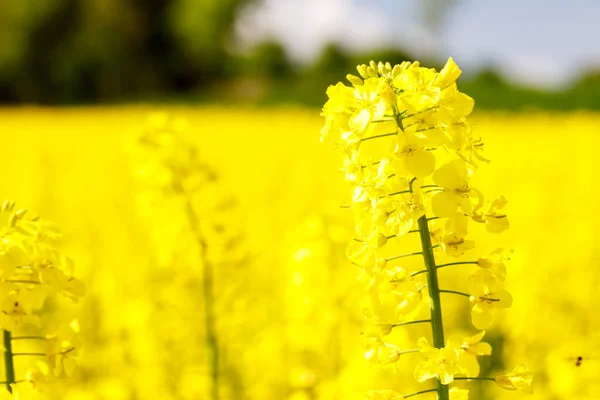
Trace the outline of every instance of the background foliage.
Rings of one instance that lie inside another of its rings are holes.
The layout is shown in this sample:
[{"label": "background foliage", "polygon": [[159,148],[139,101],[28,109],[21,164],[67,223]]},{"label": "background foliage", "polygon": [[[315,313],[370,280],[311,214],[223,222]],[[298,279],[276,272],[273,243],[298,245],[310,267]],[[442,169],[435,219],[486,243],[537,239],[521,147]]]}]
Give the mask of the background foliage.
[{"label": "background foliage", "polygon": [[[245,8],[260,2],[255,0],[50,0],[42,3],[32,0],[4,0],[0,5],[0,103],[64,104],[137,102],[141,101],[255,103],[263,104],[292,103],[320,107],[326,99],[324,92],[327,85],[336,83],[357,65],[371,60],[398,63],[416,58],[408,52],[397,48],[377,48],[362,54],[353,53],[335,43],[325,46],[315,61],[308,65],[299,67],[291,61],[282,44],[275,37],[250,48],[243,47],[235,33],[236,19]],[[534,108],[555,109],[600,109],[598,72],[591,71],[567,88],[559,91],[546,91],[517,86],[508,82],[493,67],[485,69],[463,79],[462,90],[477,99],[479,108],[521,109]],[[445,17],[456,2],[423,1],[423,19],[432,32],[440,36]],[[424,65],[441,67],[446,60],[422,60]]]}]

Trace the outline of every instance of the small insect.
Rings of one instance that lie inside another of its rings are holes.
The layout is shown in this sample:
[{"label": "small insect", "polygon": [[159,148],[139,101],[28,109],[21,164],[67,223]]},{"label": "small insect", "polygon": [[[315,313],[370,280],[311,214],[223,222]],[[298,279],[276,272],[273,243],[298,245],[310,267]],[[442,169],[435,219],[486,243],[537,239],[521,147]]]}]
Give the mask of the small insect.
[{"label": "small insect", "polygon": [[[566,360],[571,362],[574,363],[575,366],[578,367],[582,366],[584,359],[584,357],[582,356],[577,356],[579,357],[571,358],[567,358]],[[598,360],[598,358],[595,358],[585,357],[586,362],[592,360]]]}]

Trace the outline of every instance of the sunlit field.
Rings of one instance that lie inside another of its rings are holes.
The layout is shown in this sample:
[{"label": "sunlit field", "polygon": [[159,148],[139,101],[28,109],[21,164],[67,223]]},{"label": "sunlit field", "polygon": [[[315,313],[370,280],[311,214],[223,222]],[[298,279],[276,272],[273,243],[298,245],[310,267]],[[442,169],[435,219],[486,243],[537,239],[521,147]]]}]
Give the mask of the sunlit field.
[{"label": "sunlit field", "polygon": [[[61,247],[75,260],[75,274],[88,288],[79,308],[82,346],[76,370],[70,379],[47,390],[48,399],[93,400],[209,399],[216,389],[219,399],[278,400],[361,400],[368,389],[391,389],[407,394],[428,388],[415,382],[412,369],[423,358],[419,353],[403,355],[393,368],[379,368],[366,362],[362,345],[364,289],[356,279],[361,271],[346,259],[346,245],[353,237],[352,212],[346,208],[351,192],[342,175],[340,154],[318,140],[323,120],[316,109],[275,108],[271,109],[169,107],[168,113],[181,119],[182,136],[198,150],[197,158],[206,166],[194,197],[183,202],[172,194],[160,192],[161,172],[153,169],[152,156],[137,141],[155,107],[130,107],[54,109],[20,108],[0,110],[1,197],[59,224],[63,233]],[[493,161],[481,167],[472,185],[491,195],[505,195],[511,228],[500,236],[477,238],[477,254],[486,254],[498,247],[514,248],[505,285],[515,299],[512,307],[499,312],[485,339],[495,348],[491,357],[481,357],[481,376],[490,376],[523,362],[535,373],[534,393],[509,392],[490,382],[458,382],[458,386],[470,389],[470,399],[598,399],[600,388],[600,296],[599,216],[600,180],[597,158],[600,145],[600,116],[591,113],[555,114],[486,114],[475,112],[471,120],[475,134],[485,140],[485,156]],[[442,297],[445,325],[473,336],[468,298]],[[429,326],[415,325],[393,330],[395,342],[411,348],[419,337],[431,334]],[[440,270],[440,277],[448,289],[465,289],[465,273],[472,265]],[[199,239],[196,228],[206,223],[213,228],[207,238]],[[209,297],[203,287],[209,264],[212,280]],[[27,367],[16,364],[17,381]],[[419,270],[418,259],[403,264]],[[433,392],[418,398],[435,399]],[[188,204],[196,209],[191,219]]]}]

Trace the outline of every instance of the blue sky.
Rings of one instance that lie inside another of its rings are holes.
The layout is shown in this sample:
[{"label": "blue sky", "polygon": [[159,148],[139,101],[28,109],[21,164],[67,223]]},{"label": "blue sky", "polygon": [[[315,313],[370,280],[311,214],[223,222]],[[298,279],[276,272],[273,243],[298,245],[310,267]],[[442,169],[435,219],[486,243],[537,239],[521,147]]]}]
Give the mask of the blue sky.
[{"label": "blue sky", "polygon": [[583,71],[600,66],[600,0],[458,0],[437,29],[432,30],[423,22],[421,5],[424,0],[263,0],[262,4],[246,11],[239,23],[238,31],[247,43],[252,43],[267,37],[275,36],[284,43],[294,58],[299,61],[310,61],[328,41],[336,41],[351,49],[360,50],[386,45],[398,46],[409,50],[418,57],[434,54],[442,58],[453,57],[465,71],[473,71],[484,65],[494,65],[512,80],[534,86],[559,87],[569,83]]}]

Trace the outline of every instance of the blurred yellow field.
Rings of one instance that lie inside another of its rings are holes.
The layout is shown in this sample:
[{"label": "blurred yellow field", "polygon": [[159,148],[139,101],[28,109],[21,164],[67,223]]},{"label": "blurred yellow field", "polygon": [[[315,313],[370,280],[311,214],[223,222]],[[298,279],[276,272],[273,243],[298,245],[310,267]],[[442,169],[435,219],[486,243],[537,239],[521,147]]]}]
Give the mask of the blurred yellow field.
[{"label": "blurred yellow field", "polygon": [[[216,207],[204,210],[207,219],[217,218],[228,241],[214,244],[214,327],[219,350],[219,399],[361,400],[368,389],[392,389],[405,394],[424,389],[412,376],[420,354],[404,354],[393,371],[368,365],[361,345],[363,288],[356,280],[360,270],[345,258],[346,245],[353,237],[352,211],[339,207],[348,203],[351,191],[342,178],[340,154],[318,141],[323,119],[318,110],[285,108],[212,108],[170,107],[167,112],[189,121],[183,135],[198,148],[198,156],[217,176],[192,204],[216,203]],[[131,107],[57,109],[25,108],[0,110],[1,198],[11,199],[61,226],[63,247],[75,261],[75,275],[87,285],[87,294],[81,302],[81,338],[84,344],[72,380],[49,391],[48,398],[75,400],[208,399],[212,384],[207,347],[205,306],[201,288],[204,275],[183,205],[172,199],[154,197],[136,174],[141,170],[134,136],[144,129],[148,114],[158,110],[149,106]],[[489,382],[460,382],[457,386],[470,388],[472,399],[597,399],[600,392],[600,322],[596,287],[600,280],[598,246],[600,187],[596,156],[600,143],[600,116],[591,113],[549,114],[533,112],[521,114],[477,113],[470,119],[475,133],[485,140],[485,156],[493,161],[479,169],[473,184],[486,193],[506,196],[511,227],[505,234],[478,240],[476,257],[502,246],[516,251],[508,266],[506,286],[515,299],[512,307],[501,311],[485,339],[495,347],[491,357],[481,358],[481,376],[489,376],[523,362],[535,373],[534,394],[508,392]],[[445,324],[472,334],[467,299],[443,297]],[[430,334],[428,327],[416,326],[393,332],[396,341],[413,347],[418,337]],[[465,267],[439,271],[444,286],[458,290],[465,286]],[[146,179],[159,177],[145,167]],[[418,259],[405,264],[418,270]]]}]

